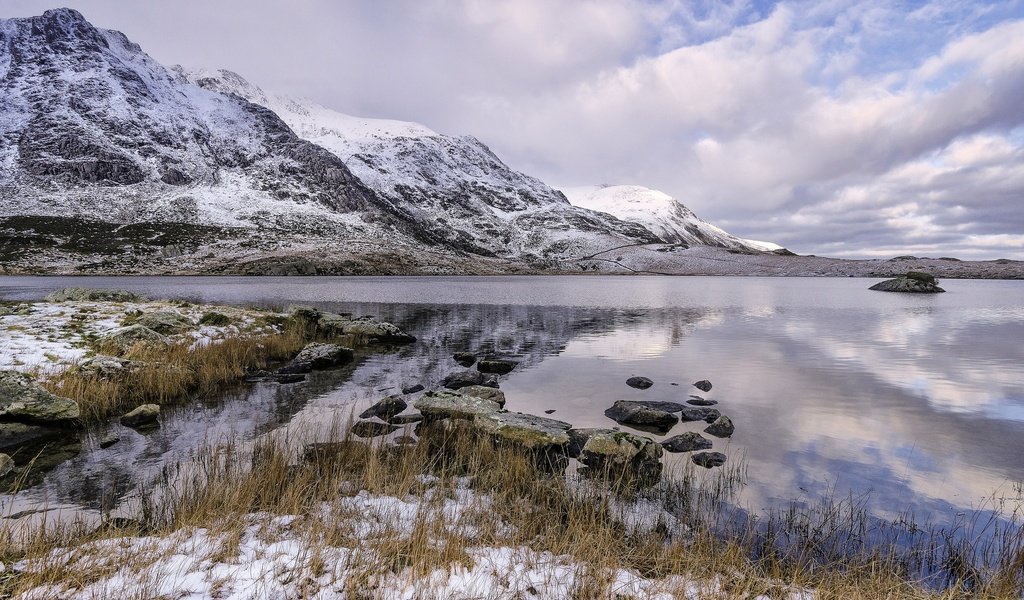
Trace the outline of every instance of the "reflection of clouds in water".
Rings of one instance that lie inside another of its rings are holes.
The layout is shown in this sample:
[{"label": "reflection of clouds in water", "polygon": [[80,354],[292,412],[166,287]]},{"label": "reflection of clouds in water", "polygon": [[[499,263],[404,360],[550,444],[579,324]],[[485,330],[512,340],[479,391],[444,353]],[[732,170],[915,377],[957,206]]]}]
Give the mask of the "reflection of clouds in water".
[{"label": "reflection of clouds in water", "polygon": [[698,327],[718,325],[723,321],[724,316],[718,312],[698,315],[688,314],[680,318],[660,318],[654,317],[639,323],[631,323],[606,332],[583,336],[570,340],[560,354],[567,358],[589,357],[623,361],[646,359],[654,359],[665,355]]},{"label": "reflection of clouds in water", "polygon": [[813,346],[825,362],[850,362],[889,386],[919,395],[943,410],[962,412],[988,411],[1008,415],[1016,413],[1007,409],[1008,391],[1021,389],[1019,366],[1024,360],[1024,350],[1017,343],[1001,345],[993,349],[983,347],[988,334],[993,341],[1015,337],[1005,329],[1020,329],[1020,339],[1024,339],[1024,322],[1016,311],[1004,312],[997,322],[992,312],[977,321],[961,314],[949,315],[930,308],[885,313],[875,322],[859,328],[853,323],[846,327],[841,319],[830,321],[823,327],[810,320],[786,323],[784,330],[791,338]]}]

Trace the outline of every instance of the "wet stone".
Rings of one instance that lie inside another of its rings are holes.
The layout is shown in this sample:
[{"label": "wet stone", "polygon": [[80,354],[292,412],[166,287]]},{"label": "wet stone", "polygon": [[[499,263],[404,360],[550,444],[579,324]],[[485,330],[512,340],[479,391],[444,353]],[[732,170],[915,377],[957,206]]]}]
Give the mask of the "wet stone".
[{"label": "wet stone", "polygon": [[685,407],[680,414],[680,421],[687,422],[704,421],[711,423],[721,415],[717,409],[704,407]]},{"label": "wet stone", "polygon": [[454,390],[458,390],[465,387],[474,386],[498,387],[496,376],[483,373],[479,371],[467,370],[449,374],[442,382],[443,387]]},{"label": "wet stone", "polygon": [[366,438],[376,437],[388,434],[398,430],[399,426],[373,421],[360,421],[352,425],[352,433],[359,437]]},{"label": "wet stone", "polygon": [[735,428],[733,423],[728,416],[721,416],[713,422],[704,430],[705,432],[720,438],[729,437],[734,433]]},{"label": "wet stone", "polygon": [[417,423],[423,420],[424,416],[422,414],[412,413],[411,414],[401,415],[397,415],[386,419],[388,423],[399,426],[404,425]]},{"label": "wet stone", "polygon": [[713,406],[718,404],[718,401],[706,399],[700,396],[696,395],[690,395],[689,399],[686,402],[691,405],[698,406]]},{"label": "wet stone", "polygon": [[692,384],[697,388],[704,392],[708,392],[712,389],[712,385],[710,381],[706,380],[702,380]]},{"label": "wet stone", "polygon": [[667,431],[679,422],[678,417],[671,413],[665,411],[653,409],[646,406],[642,402],[624,401],[620,400],[604,412],[606,416],[619,423],[636,427],[645,427],[660,431]]},{"label": "wet stone", "polygon": [[402,394],[411,394],[419,392],[425,389],[423,385],[419,384],[413,384],[415,385],[407,386],[402,388]]},{"label": "wet stone", "polygon": [[468,386],[459,389],[458,393],[468,396],[472,396],[493,401],[503,408],[506,403],[506,398],[504,392],[496,388],[484,386]]},{"label": "wet stone", "polygon": [[695,432],[684,432],[686,433],[674,436],[661,442],[662,447],[667,451],[675,453],[690,452],[700,450],[706,450],[712,448],[712,442]]},{"label": "wet stone", "polygon": [[403,412],[408,406],[407,402],[400,396],[394,395],[385,398],[379,401],[364,411],[358,416],[363,419],[368,419],[374,417],[384,420],[388,420]]},{"label": "wet stone", "polygon": [[464,367],[470,367],[476,362],[476,358],[474,354],[469,352],[457,352],[453,355],[453,359],[460,365]]},{"label": "wet stone", "polygon": [[646,377],[634,376],[627,379],[626,384],[631,387],[638,389],[647,389],[653,386],[653,381]]},{"label": "wet stone", "polygon": [[727,459],[726,455],[719,452],[701,452],[696,454],[692,455],[691,459],[695,464],[708,469],[724,465]]}]

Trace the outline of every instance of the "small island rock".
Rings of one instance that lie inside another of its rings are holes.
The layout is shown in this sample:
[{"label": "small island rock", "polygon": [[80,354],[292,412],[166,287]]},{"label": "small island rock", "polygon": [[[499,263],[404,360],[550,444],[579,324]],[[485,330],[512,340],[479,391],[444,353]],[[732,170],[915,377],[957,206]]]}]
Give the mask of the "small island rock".
[{"label": "small island rock", "polygon": [[646,377],[638,376],[634,376],[627,379],[626,384],[631,387],[638,389],[647,389],[653,386],[653,381]]},{"label": "small island rock", "polygon": [[734,432],[735,428],[733,423],[728,416],[721,416],[708,426],[704,431],[717,437],[730,437]]},{"label": "small island rock", "polygon": [[869,290],[892,292],[919,293],[941,293],[946,291],[937,285],[937,279],[932,275],[927,273],[911,271],[904,276],[884,281],[871,286]]}]

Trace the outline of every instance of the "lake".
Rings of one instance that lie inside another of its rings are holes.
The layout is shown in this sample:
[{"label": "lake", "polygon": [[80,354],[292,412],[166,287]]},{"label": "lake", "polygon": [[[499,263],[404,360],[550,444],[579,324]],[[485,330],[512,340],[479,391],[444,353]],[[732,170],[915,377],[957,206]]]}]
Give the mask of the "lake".
[{"label": "lake", "polygon": [[[344,370],[316,374],[306,385],[253,384],[222,397],[168,411],[162,430],[145,436],[125,430],[121,444],[99,450],[102,427],[85,438],[82,453],[50,472],[40,484],[20,494],[16,505],[85,506],[94,509],[118,505],[134,486],[188,456],[204,443],[233,436],[252,437],[280,428],[321,422],[333,415],[347,415],[408,384],[436,385],[446,374],[459,369],[450,355],[459,350],[515,358],[521,364],[500,382],[511,410],[550,415],[578,426],[615,426],[602,412],[619,399],[683,401],[692,393],[720,402],[716,407],[737,424],[732,440],[714,439],[714,449],[745,463],[748,476],[741,498],[754,511],[796,502],[811,503],[830,494],[864,496],[872,514],[889,519],[911,509],[917,518],[943,524],[961,513],[985,507],[987,497],[1012,494],[1024,477],[1024,281],[943,280],[944,295],[908,295],[868,291],[868,279],[577,276],[573,277],[361,277],[273,278],[195,277],[0,277],[0,299],[39,299],[51,290],[72,286],[115,287],[141,292],[151,297],[280,307],[298,303],[391,320],[420,338],[417,343],[381,354],[365,354]],[[624,383],[633,374],[652,378],[654,387],[634,390]],[[678,424],[668,435],[704,429],[704,422]],[[691,383],[706,378],[714,384],[709,393],[699,392]],[[685,461],[688,455],[672,455],[669,461]]]}]

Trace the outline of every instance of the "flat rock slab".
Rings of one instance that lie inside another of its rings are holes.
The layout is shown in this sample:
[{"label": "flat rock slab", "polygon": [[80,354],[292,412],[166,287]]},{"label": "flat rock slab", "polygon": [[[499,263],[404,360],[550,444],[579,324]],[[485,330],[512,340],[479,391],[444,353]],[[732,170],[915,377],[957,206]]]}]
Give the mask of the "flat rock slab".
[{"label": "flat rock slab", "polygon": [[449,374],[441,383],[442,387],[455,390],[470,386],[498,387],[497,378],[493,375],[489,375],[478,371],[468,370]]},{"label": "flat rock slab", "polygon": [[531,449],[540,449],[554,446],[561,447],[570,443],[570,437],[567,431],[572,427],[569,423],[545,417],[515,412],[497,412],[478,416],[474,422],[477,428],[484,433],[488,433],[503,441],[510,442]]},{"label": "flat rock slab", "polygon": [[446,418],[471,419],[477,416],[495,413],[501,410],[501,406],[492,400],[471,396],[464,395],[454,392],[442,391],[438,392],[427,392],[414,402],[414,407],[422,413],[426,418]]},{"label": "flat rock slab", "polygon": [[631,387],[638,389],[647,389],[653,386],[653,381],[647,377],[635,376],[627,379],[626,384]]},{"label": "flat rock slab", "polygon": [[615,421],[626,425],[647,427],[657,430],[667,431],[679,422],[678,417],[671,413],[665,411],[653,409],[641,402],[617,400],[614,405],[605,411],[605,415]]},{"label": "flat rock slab", "polygon": [[379,401],[361,413],[359,418],[366,419],[376,417],[383,420],[387,420],[403,412],[408,406],[407,402],[400,396],[394,395],[385,398]]},{"label": "flat rock slab", "polygon": [[705,432],[720,438],[729,437],[734,433],[735,428],[733,423],[728,416],[721,416],[714,421],[704,430]]},{"label": "flat rock slab", "polygon": [[690,395],[689,399],[686,402],[691,405],[698,406],[713,406],[718,404],[718,401],[706,399],[700,396],[694,395]]},{"label": "flat rock slab", "polygon": [[682,434],[674,436],[661,442],[661,446],[666,450],[674,453],[691,452],[701,450],[706,450],[712,448],[712,442],[695,432],[686,432]]},{"label": "flat rock slab", "polygon": [[710,381],[706,380],[702,380],[697,382],[692,385],[697,388],[704,392],[709,392],[713,387]]},{"label": "flat rock slab", "polygon": [[474,385],[461,388],[456,391],[463,395],[481,398],[493,401],[503,408],[506,403],[506,398],[504,393],[499,389],[491,387]]},{"label": "flat rock slab", "polygon": [[676,402],[664,401],[628,401],[640,405],[641,405],[651,409],[670,413],[674,413],[682,411],[688,408],[684,405]]},{"label": "flat rock slab", "polygon": [[717,409],[705,407],[692,407],[688,406],[683,409],[680,414],[680,420],[686,422],[705,421],[709,423],[712,422],[720,416],[720,413]]},{"label": "flat rock slab", "polygon": [[692,455],[691,459],[695,464],[708,469],[724,465],[727,459],[726,455],[719,452],[701,452],[696,454]]},{"label": "flat rock slab", "polygon": [[79,405],[73,400],[52,394],[44,389],[29,375],[14,371],[0,371],[0,419],[30,423],[51,424],[61,424],[80,418]]},{"label": "flat rock slab", "polygon": [[499,374],[506,374],[512,371],[517,366],[516,362],[506,360],[490,359],[483,360],[480,360],[477,364],[477,369],[481,372]]},{"label": "flat rock slab", "polygon": [[352,425],[352,433],[359,437],[366,438],[371,438],[389,434],[400,429],[395,425],[373,421],[359,421]]}]

